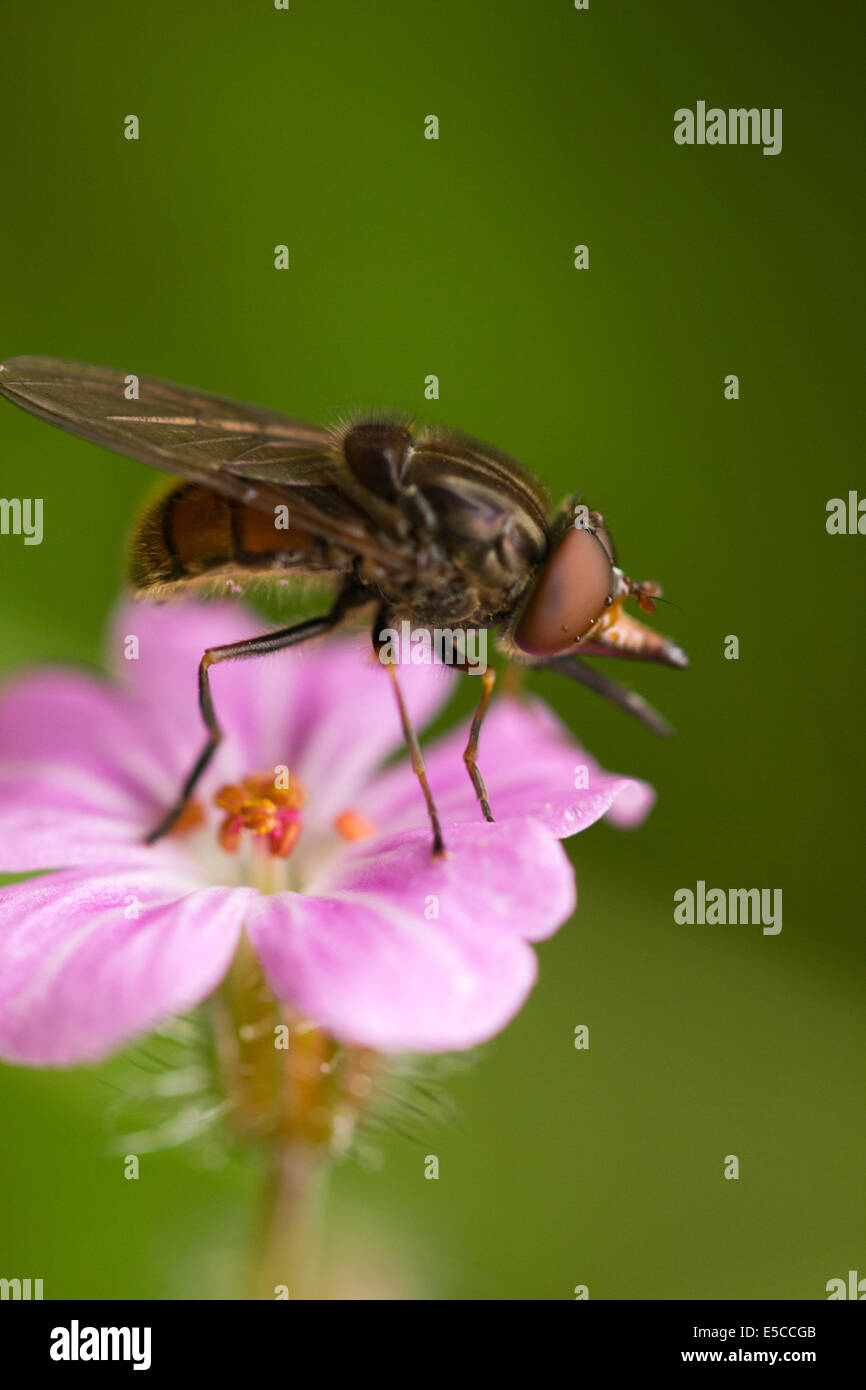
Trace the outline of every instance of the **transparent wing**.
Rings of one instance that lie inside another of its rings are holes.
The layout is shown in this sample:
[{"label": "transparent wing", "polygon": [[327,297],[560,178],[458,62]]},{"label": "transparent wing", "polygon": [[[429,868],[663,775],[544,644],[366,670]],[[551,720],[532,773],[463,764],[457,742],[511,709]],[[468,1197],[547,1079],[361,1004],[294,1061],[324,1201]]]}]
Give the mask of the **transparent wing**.
[{"label": "transparent wing", "polygon": [[330,431],[259,408],[143,376],[137,376],[137,398],[130,399],[131,373],[48,357],[22,356],[0,363],[0,395],[43,420],[111,450],[203,484],[223,495],[270,512],[276,504],[287,505],[294,518],[316,534],[386,560],[387,551],[376,543],[375,529],[378,519],[367,512],[364,499],[343,464]]}]

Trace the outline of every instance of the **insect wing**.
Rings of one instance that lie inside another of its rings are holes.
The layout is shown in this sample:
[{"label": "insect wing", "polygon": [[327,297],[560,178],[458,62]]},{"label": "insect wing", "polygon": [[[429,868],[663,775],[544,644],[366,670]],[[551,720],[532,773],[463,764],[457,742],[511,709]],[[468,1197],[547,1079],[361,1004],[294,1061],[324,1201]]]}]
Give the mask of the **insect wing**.
[{"label": "insect wing", "polygon": [[45,421],[114,451],[203,484],[219,494],[266,511],[286,504],[294,518],[314,533],[349,548],[377,555],[381,548],[329,430],[294,420],[262,409],[146,377],[134,377],[120,371],[53,358],[29,356],[14,358],[0,364],[0,395]]}]

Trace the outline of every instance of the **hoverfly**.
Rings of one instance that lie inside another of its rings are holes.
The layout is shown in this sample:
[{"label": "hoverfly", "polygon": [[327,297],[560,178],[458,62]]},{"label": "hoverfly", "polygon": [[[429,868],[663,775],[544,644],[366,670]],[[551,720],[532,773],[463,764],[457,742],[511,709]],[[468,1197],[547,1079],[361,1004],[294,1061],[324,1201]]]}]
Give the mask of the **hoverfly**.
[{"label": "hoverfly", "polygon": [[[684,667],[689,661],[680,648],[623,610],[627,598],[651,613],[662,590],[656,583],[633,583],[619,566],[602,513],[588,512],[585,525],[575,523],[576,498],[567,498],[553,515],[544,485],[516,460],[463,434],[377,416],[329,430],[211,395],[108,369],[45,357],[26,356],[0,363],[0,395],[49,423],[182,478],[144,512],[131,539],[130,580],[135,590],[159,598],[182,592],[221,575],[250,578],[298,572],[336,576],[334,600],[326,613],[255,638],[206,650],[199,666],[199,707],[208,736],[175,801],[147,838],[150,844],[173,827],[222,739],[210,689],[209,670],[216,663],[275,652],[332,631],[354,610],[375,605],[372,640],[378,650],[382,630],[406,618],[416,628],[499,629],[499,648],[516,661],[559,671],[610,699],[660,735],[671,732],[663,719],[637,694],[584,664],[583,657],[604,655]],[[415,731],[409,719],[393,663],[389,663],[405,739],[428,807],[435,855],[443,852],[442,832]],[[496,677],[488,667],[464,757],[483,815],[494,819],[477,761],[479,735]]]}]

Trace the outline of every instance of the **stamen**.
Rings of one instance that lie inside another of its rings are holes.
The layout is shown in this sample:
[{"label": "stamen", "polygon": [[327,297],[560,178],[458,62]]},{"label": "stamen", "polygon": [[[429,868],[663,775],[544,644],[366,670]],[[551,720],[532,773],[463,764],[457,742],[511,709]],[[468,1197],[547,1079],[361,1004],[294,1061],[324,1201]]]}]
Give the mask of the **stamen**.
[{"label": "stamen", "polygon": [[205,822],[205,815],[204,808],[198,800],[187,800],[169,832],[170,835],[180,837],[187,834],[200,827]]},{"label": "stamen", "polygon": [[302,827],[300,819],[284,822],[279,831],[271,837],[272,852],[276,857],[287,858],[291,853],[300,836]]},{"label": "stamen", "polygon": [[275,786],[274,775],[267,773],[249,775],[238,784],[227,784],[214,796],[215,804],[227,813],[218,831],[218,842],[225,852],[233,853],[237,850],[243,829],[255,835],[269,838],[269,852],[273,857],[288,858],[300,835],[302,827],[301,809],[306,800],[306,793],[296,779],[290,777],[288,787]]},{"label": "stamen", "polygon": [[352,842],[372,837],[377,831],[377,827],[370,819],[355,811],[349,810],[342,813],[335,818],[334,827],[343,839]]}]

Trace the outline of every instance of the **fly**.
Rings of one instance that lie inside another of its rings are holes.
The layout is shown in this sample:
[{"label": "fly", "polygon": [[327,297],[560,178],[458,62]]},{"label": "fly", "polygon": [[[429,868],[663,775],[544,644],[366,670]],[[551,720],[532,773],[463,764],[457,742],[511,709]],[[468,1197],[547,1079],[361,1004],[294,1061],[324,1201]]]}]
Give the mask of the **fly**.
[{"label": "fly", "polygon": [[[499,649],[519,664],[556,670],[595,690],[662,736],[672,730],[640,695],[583,663],[586,656],[611,656],[684,668],[689,662],[681,648],[624,610],[628,599],[650,614],[662,589],[654,582],[633,583],[618,565],[604,517],[569,497],[554,511],[542,482],[510,456],[458,432],[377,417],[330,429],[156,380],[55,358],[17,357],[0,364],[0,395],[51,424],[179,477],[142,515],[131,536],[129,574],[133,589],[152,598],[179,595],[215,580],[302,574],[333,575],[337,587],[328,612],[269,633],[205,651],[199,665],[198,694],[207,739],[172,805],[146,839],[151,844],[173,828],[223,737],[212,700],[209,671],[217,663],[275,652],[331,632],[356,610],[375,606],[372,646],[381,655],[385,632],[407,620],[413,629],[496,630]],[[425,798],[436,856],[445,852],[442,831],[420,748],[403,699],[395,663],[384,663],[393,684],[406,743]],[[495,671],[487,667],[464,759],[484,817],[494,820],[477,760],[480,731],[495,683]]]}]

